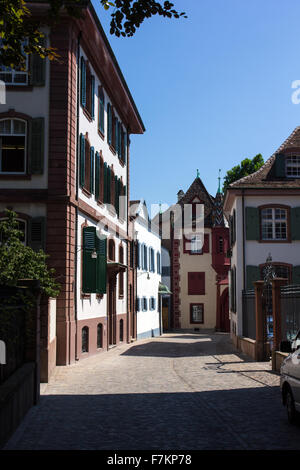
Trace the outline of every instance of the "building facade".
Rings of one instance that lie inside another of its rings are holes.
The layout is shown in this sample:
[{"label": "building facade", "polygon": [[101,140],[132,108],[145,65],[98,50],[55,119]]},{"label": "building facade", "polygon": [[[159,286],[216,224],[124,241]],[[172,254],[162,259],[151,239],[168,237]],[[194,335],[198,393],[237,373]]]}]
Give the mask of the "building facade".
[{"label": "building facade", "polygon": [[136,311],[137,333],[137,339],[143,339],[151,337],[158,336],[162,333],[161,300],[159,293],[159,287],[161,280],[161,241],[158,228],[150,221],[145,201],[132,201],[130,204],[130,213],[134,220],[134,227],[136,243]]},{"label": "building facade", "polygon": [[298,126],[279,148],[265,163],[258,171],[231,184],[227,191],[224,206],[224,210],[230,220],[231,243],[230,300],[231,331],[234,338],[243,336],[243,315],[242,292],[254,288],[253,282],[263,279],[267,258],[271,256],[272,262],[276,275],[287,279],[289,283],[300,284],[300,130]]},{"label": "building facade", "polygon": [[[226,255],[228,247],[228,240],[229,234],[223,214],[222,207],[222,196],[219,189],[215,198],[208,193],[200,178],[198,176],[186,192],[179,191],[177,207],[172,206],[164,212],[156,216],[155,221],[160,220],[160,225],[162,236],[162,244],[169,253],[170,259],[168,263],[168,256],[163,256],[167,263],[163,268],[163,272],[170,272],[172,297],[171,298],[171,311],[169,315],[169,328],[198,329],[216,329],[225,331],[229,329],[228,312],[228,280],[229,260]],[[198,204],[204,207],[204,231],[203,236],[199,233],[193,233],[195,216]],[[191,207],[190,233],[187,233],[187,222],[184,215],[187,206]]]},{"label": "building facade", "polygon": [[[83,18],[77,19],[66,17],[53,29],[45,29],[45,42],[58,49],[60,62],[41,61],[37,56],[29,58],[27,71],[17,79],[6,70],[2,70],[0,78],[7,84],[6,105],[1,106],[0,120],[1,158],[0,181],[0,212],[9,206],[17,213],[24,230],[25,241],[35,249],[43,248],[49,256],[48,265],[56,269],[56,276],[61,285],[61,291],[56,303],[56,326],[57,364],[64,365],[94,353],[103,351],[121,341],[130,341],[134,333],[132,304],[128,272],[130,257],[130,244],[128,210],[129,192],[130,134],[142,134],[145,129],[127,85],[93,7],[90,3],[83,11]],[[46,4],[28,4],[34,15],[45,14]]]}]

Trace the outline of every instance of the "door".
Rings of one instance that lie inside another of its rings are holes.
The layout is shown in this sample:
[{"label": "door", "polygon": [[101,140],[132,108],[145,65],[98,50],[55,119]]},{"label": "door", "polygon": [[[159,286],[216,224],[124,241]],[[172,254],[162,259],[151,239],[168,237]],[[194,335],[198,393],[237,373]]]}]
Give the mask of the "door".
[{"label": "door", "polygon": [[108,334],[109,342],[109,346],[116,344],[116,287],[115,282],[110,282],[109,285],[108,311],[108,326],[109,330]]}]

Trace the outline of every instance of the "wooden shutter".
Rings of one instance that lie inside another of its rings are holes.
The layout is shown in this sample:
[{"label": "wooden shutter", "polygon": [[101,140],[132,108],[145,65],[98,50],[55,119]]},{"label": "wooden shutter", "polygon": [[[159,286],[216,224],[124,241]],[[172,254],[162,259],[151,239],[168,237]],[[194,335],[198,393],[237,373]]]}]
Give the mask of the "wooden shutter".
[{"label": "wooden shutter", "polygon": [[205,293],[205,273],[203,272],[189,272],[188,275],[188,294],[191,295],[204,295]]},{"label": "wooden shutter", "polygon": [[96,250],[96,227],[83,227],[83,255],[82,260],[83,264],[82,269],[82,291],[85,293],[96,293],[97,260],[91,257],[92,252]]},{"label": "wooden shutter", "polygon": [[115,174],[115,186],[114,184],[115,190],[115,208],[118,218],[119,216],[119,181],[117,176]]},{"label": "wooden shutter", "polygon": [[113,144],[112,143],[112,112],[110,103],[107,103],[107,140],[109,145]]},{"label": "wooden shutter", "polygon": [[137,268],[138,268],[142,267],[140,265],[140,243],[138,242],[137,241],[136,257],[136,262]]},{"label": "wooden shutter", "polygon": [[29,123],[29,138],[28,153],[29,151],[28,160],[28,172],[31,174],[43,174],[44,168],[44,118],[33,118]]},{"label": "wooden shutter", "polygon": [[203,248],[202,252],[205,253],[209,253],[209,234],[204,234],[204,241]]},{"label": "wooden shutter", "polygon": [[104,111],[105,107],[104,98],[104,93],[102,87],[99,87],[98,89],[99,101],[99,109],[98,114],[99,112],[98,121],[98,126],[100,131],[104,134]]},{"label": "wooden shutter", "polygon": [[107,203],[110,204],[111,202],[111,168],[109,167],[107,167]]},{"label": "wooden shutter", "polygon": [[43,86],[45,85],[46,75],[46,59],[42,59],[38,54],[32,54],[30,58],[30,85],[35,86]]},{"label": "wooden shutter", "polygon": [[300,207],[293,207],[295,208],[291,208],[291,236],[292,240],[300,240]]},{"label": "wooden shutter", "polygon": [[246,207],[245,209],[246,221],[246,239],[249,240],[259,240],[260,236],[260,225],[259,212],[258,208],[254,207]]},{"label": "wooden shutter", "polygon": [[95,188],[95,175],[94,177],[95,171],[94,172],[95,164],[95,158],[94,147],[91,147],[90,150],[90,191],[93,195],[94,194]]},{"label": "wooden shutter", "polygon": [[127,161],[127,134],[125,131],[124,136],[124,155],[123,159],[125,165]]},{"label": "wooden shutter", "polygon": [[115,207],[115,175],[112,167],[111,172],[111,180],[110,184],[111,188],[111,197],[110,195],[111,201],[111,205]]},{"label": "wooden shutter", "polygon": [[96,152],[95,157],[95,198],[98,202],[100,195],[100,156],[98,152]]},{"label": "wooden shutter", "polygon": [[292,271],[292,280],[293,284],[300,284],[300,267],[299,265],[297,266],[293,266]]},{"label": "wooden shutter", "polygon": [[104,162],[103,169],[103,202],[106,203],[107,203],[107,164],[108,163]]},{"label": "wooden shutter", "polygon": [[28,240],[28,244],[33,250],[37,251],[40,249],[45,250],[46,228],[46,218],[44,217],[35,217],[29,220]]},{"label": "wooden shutter", "polygon": [[98,236],[96,240],[97,248],[97,257],[96,261],[97,265],[96,290],[96,293],[102,294],[106,293],[107,277],[107,238],[98,238]]},{"label": "wooden shutter", "polygon": [[92,74],[91,77],[91,116],[93,120],[95,116],[95,78]]},{"label": "wooden shutter", "polygon": [[281,154],[277,154],[275,158],[275,162],[274,166],[275,168],[275,176],[279,178],[285,178],[286,174],[285,165],[285,155]]},{"label": "wooden shutter", "polygon": [[253,283],[258,280],[260,280],[260,270],[258,266],[247,265],[246,268],[246,282],[247,290],[254,289],[254,285]]},{"label": "wooden shutter", "polygon": [[81,86],[80,90],[81,90],[80,94],[81,100],[81,105],[84,107],[86,107],[86,65],[83,55],[81,58]]},{"label": "wooden shutter", "polygon": [[80,134],[80,186],[83,187],[84,187],[85,183],[85,139],[83,134]]}]

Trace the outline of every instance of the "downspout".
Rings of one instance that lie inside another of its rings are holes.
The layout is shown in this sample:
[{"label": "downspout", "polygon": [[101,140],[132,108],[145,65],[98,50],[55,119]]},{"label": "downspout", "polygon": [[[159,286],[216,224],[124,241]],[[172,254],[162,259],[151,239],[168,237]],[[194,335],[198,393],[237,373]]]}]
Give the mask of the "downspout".
[{"label": "downspout", "polygon": [[[78,339],[78,297],[77,281],[78,267],[78,211],[78,207],[76,204],[75,210],[76,214],[75,225],[75,266],[74,287],[74,291],[75,301],[74,305],[75,315],[75,360],[78,361],[79,360],[78,353],[78,345],[77,347]],[[79,90],[80,59],[80,41],[82,33],[81,30],[78,35],[77,46],[77,91],[76,95],[77,103],[76,129],[76,179],[75,200],[78,201],[78,193],[79,171],[78,159],[79,153]]]},{"label": "downspout", "polygon": [[244,189],[242,189],[242,215],[243,233],[243,274],[243,290],[245,290],[246,284],[245,262],[245,219],[245,210],[244,193]]}]

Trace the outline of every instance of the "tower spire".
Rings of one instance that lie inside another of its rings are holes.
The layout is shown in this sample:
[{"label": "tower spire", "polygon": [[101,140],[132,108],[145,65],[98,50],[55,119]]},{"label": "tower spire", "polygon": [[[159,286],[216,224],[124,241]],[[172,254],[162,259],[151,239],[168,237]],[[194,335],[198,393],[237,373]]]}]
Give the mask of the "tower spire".
[{"label": "tower spire", "polygon": [[197,169],[197,178],[201,177],[200,176],[199,169]]},{"label": "tower spire", "polygon": [[220,172],[221,174],[221,169],[219,169],[218,184],[218,189],[217,193],[221,193],[221,185],[220,187],[221,182],[220,184],[221,179]]}]

